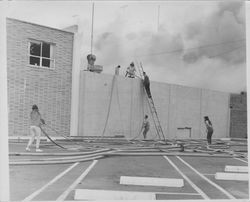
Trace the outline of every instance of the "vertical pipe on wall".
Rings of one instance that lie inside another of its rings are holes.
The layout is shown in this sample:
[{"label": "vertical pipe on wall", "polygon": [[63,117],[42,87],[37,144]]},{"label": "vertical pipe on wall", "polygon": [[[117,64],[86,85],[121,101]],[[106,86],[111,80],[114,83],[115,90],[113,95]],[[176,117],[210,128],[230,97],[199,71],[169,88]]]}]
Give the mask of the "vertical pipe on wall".
[{"label": "vertical pipe on wall", "polygon": [[203,120],[202,114],[203,116],[202,109],[202,100],[203,98],[202,89],[200,89],[200,121],[199,128],[200,134],[199,135],[201,138],[202,130],[201,132],[202,124],[202,118]]},{"label": "vertical pipe on wall", "polygon": [[[86,77],[84,73],[82,72],[80,72],[80,78],[78,91],[79,97],[78,104],[79,102],[78,106],[75,106],[76,109],[78,109],[78,114],[76,114],[77,118],[77,128],[76,135],[79,136],[84,136],[85,118],[85,93],[86,89],[85,84]],[[78,122],[81,121],[80,123]]]},{"label": "vertical pipe on wall", "polygon": [[167,126],[168,124],[167,128],[168,126],[167,130],[168,132],[167,136],[170,137],[170,116],[171,102],[171,86],[172,86],[170,83],[169,88],[169,96],[168,111],[168,119],[167,124],[168,122]]},{"label": "vertical pipe on wall", "polygon": [[[250,38],[249,40],[250,32],[250,2],[248,1],[246,1],[245,11],[246,15],[245,14],[246,18],[246,37],[247,35],[246,39],[247,51],[245,52],[249,53],[250,51]],[[246,62],[247,66],[246,70],[247,76],[248,79],[246,79],[247,83],[247,89],[249,89],[250,85],[250,78],[249,80],[250,74],[250,58],[250,54],[245,54],[247,55]],[[247,113],[247,135],[249,135],[250,133],[250,126],[249,128],[250,120],[250,113],[249,106],[250,94],[248,90],[247,97],[247,108],[248,106]],[[248,145],[250,145],[250,138],[246,138],[248,139]]]},{"label": "vertical pipe on wall", "polygon": [[230,137],[231,125],[231,108],[230,103],[231,105],[230,100],[231,95],[229,93],[228,98],[228,104],[227,119],[227,124],[226,137]]},{"label": "vertical pipe on wall", "polygon": [[0,201],[5,202],[9,201],[10,200],[9,189],[9,166],[8,149],[9,151],[8,144],[8,138],[9,134],[8,127],[8,111],[7,88],[7,41],[6,20],[7,12],[6,14],[7,5],[7,1],[3,1],[5,2],[0,3],[0,66],[1,64],[0,73],[0,126],[1,130],[0,141]]},{"label": "vertical pipe on wall", "polygon": [[130,111],[130,137],[133,137],[135,135],[132,135],[132,127],[133,119],[132,121],[133,115],[133,90],[134,86],[133,85],[133,80],[135,79],[130,79],[131,85],[131,96]]},{"label": "vertical pipe on wall", "polygon": [[80,69],[80,58],[81,60],[80,49],[81,43],[78,42],[81,41],[81,36],[79,33],[75,33],[74,35],[73,54],[72,74],[72,78],[71,97],[71,107],[70,126],[70,136],[77,136],[78,134],[78,114],[79,96],[79,89]]}]

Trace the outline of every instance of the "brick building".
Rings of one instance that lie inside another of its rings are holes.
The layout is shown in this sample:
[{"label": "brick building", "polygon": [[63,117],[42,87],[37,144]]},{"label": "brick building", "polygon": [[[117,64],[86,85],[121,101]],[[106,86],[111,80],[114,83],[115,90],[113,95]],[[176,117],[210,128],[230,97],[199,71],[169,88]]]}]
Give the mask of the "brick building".
[{"label": "brick building", "polygon": [[72,77],[72,61],[74,34],[70,32],[56,29],[8,18],[7,21],[7,71],[8,89],[9,123],[9,132],[10,136],[24,136],[29,134],[29,114],[33,104],[37,104],[42,116],[49,125],[64,135],[68,135],[70,130],[71,95]]},{"label": "brick building", "polygon": [[247,137],[247,96],[246,92],[242,92],[239,94],[231,94],[230,97],[230,137],[245,138]]}]

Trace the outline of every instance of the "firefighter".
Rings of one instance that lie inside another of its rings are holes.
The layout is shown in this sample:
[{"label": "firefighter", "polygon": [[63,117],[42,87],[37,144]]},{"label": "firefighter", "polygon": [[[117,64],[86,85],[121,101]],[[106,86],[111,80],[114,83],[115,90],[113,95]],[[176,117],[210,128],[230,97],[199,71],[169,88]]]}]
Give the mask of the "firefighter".
[{"label": "firefighter", "polygon": [[36,152],[42,152],[41,148],[40,150],[39,148],[40,144],[40,140],[41,132],[40,125],[45,124],[45,122],[41,117],[41,113],[40,115],[38,107],[37,105],[33,105],[32,108],[32,110],[30,114],[30,132],[31,136],[27,146],[26,149],[26,151],[30,151],[30,147],[33,142],[36,136]]},{"label": "firefighter", "polygon": [[150,82],[149,78],[146,73],[147,72],[143,72],[144,79],[143,82],[146,92],[149,98],[153,97],[151,96],[150,87]]},{"label": "firefighter", "polygon": [[207,139],[208,145],[211,145],[212,141],[212,135],[214,131],[212,124],[208,116],[205,116],[204,118],[204,122],[206,126],[207,135]]},{"label": "firefighter", "polygon": [[147,132],[149,131],[150,128],[150,125],[148,119],[148,115],[145,115],[143,122],[142,128],[143,132],[143,136],[145,140],[147,136]]},{"label": "firefighter", "polygon": [[119,75],[119,73],[120,65],[118,65],[115,69],[115,75]]},{"label": "firefighter", "polygon": [[135,74],[136,70],[133,61],[127,69],[125,76],[126,78],[128,76],[130,78],[135,78]]}]

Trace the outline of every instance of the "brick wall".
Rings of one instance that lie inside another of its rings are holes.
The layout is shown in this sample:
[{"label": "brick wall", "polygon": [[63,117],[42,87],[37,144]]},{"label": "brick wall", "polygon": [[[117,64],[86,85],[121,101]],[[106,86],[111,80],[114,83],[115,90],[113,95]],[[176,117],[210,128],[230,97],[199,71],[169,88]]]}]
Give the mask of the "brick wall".
[{"label": "brick wall", "polygon": [[[33,104],[37,104],[42,115],[48,125],[49,125],[62,134],[69,135],[70,127],[71,92],[72,70],[73,38],[74,37],[73,33],[25,22],[13,19],[7,19],[7,68],[8,90],[9,122],[9,135],[21,136],[29,134],[29,114]],[[55,70],[43,69],[29,66],[28,45],[30,39],[34,39],[55,44],[55,48],[54,52],[55,58]]]},{"label": "brick wall", "polygon": [[231,94],[230,99],[230,137],[245,138],[247,137],[247,94],[244,92],[240,93],[242,94]]}]

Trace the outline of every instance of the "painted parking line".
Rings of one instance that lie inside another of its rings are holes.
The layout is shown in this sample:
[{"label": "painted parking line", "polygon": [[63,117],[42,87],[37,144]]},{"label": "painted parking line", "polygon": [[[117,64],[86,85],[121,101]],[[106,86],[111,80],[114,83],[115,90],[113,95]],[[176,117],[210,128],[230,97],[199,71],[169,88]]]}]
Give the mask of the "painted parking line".
[{"label": "painted parking line", "polygon": [[176,156],[177,158],[191,169],[198,175],[212,185],[218,189],[223,193],[230,199],[236,199],[235,197],[231,195],[231,194],[221,187],[206,177],[199,172],[189,164],[181,158],[178,156]]},{"label": "painted parking line", "polygon": [[72,165],[68,168],[62,172],[46,184],[42,187],[36,191],[34,192],[23,200],[23,202],[27,202],[30,201],[39,194],[43,191],[48,187],[54,183],[58,180],[63,176],[77,165],[79,164],[78,162]]},{"label": "painted parking line", "polygon": [[248,161],[246,161],[242,159],[238,158],[233,158],[235,159],[243,162],[247,164],[248,164]]},{"label": "painted parking line", "polygon": [[95,165],[98,161],[99,160],[94,160],[90,166],[74,181],[68,188],[69,189],[67,189],[55,200],[58,201],[64,201],[65,199],[68,195],[81,181],[82,180],[85,178],[90,171]]},{"label": "painted parking line", "polygon": [[176,165],[166,156],[163,157],[176,169],[189,184],[204,198],[202,199],[210,199],[204,192],[189,179]]}]

